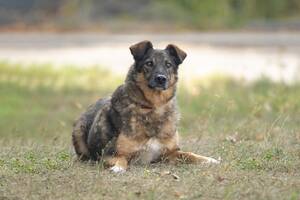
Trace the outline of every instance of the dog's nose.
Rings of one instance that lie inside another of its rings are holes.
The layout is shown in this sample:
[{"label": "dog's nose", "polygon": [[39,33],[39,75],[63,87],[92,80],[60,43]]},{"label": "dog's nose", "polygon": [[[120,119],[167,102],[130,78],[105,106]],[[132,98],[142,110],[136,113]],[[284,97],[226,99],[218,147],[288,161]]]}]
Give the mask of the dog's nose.
[{"label": "dog's nose", "polygon": [[166,76],[162,75],[158,75],[155,77],[155,81],[159,84],[162,85],[166,83],[167,79]]}]

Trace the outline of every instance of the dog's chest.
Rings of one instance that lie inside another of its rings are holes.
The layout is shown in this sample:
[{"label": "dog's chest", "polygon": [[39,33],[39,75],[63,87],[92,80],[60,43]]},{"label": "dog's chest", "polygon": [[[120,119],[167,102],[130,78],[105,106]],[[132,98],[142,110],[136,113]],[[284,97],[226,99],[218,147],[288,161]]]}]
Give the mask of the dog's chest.
[{"label": "dog's chest", "polygon": [[135,118],[136,123],[132,125],[136,125],[135,126],[136,131],[144,132],[146,135],[150,137],[155,136],[161,132],[164,126],[168,123],[168,119],[171,117],[166,109],[162,107],[150,112],[146,113],[138,113],[135,117]]},{"label": "dog's chest", "polygon": [[136,160],[138,162],[143,164],[147,164],[153,162],[151,161],[156,161],[161,155],[162,154],[163,146],[157,138],[150,138],[144,146],[143,144],[143,146],[139,152],[137,157]]}]

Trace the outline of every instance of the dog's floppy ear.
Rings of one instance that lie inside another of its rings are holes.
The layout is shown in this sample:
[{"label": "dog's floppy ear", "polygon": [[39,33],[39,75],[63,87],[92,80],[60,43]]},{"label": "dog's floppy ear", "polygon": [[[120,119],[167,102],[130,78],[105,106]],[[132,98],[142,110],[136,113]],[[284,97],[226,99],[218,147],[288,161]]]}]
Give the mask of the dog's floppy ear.
[{"label": "dog's floppy ear", "polygon": [[153,49],[153,46],[151,42],[147,40],[140,42],[131,46],[130,45],[130,49],[131,53],[136,61],[138,61],[142,59],[145,54],[146,54],[149,49]]},{"label": "dog's floppy ear", "polygon": [[166,49],[169,53],[170,55],[174,57],[175,61],[176,64],[179,65],[183,62],[187,55],[185,52],[175,45],[171,44],[169,44],[166,48]]}]

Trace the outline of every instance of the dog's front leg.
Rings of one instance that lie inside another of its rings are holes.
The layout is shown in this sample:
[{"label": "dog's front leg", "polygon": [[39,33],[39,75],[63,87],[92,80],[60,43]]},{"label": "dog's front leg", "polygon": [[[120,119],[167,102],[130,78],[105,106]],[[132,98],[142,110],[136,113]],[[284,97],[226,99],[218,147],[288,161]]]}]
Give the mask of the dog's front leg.
[{"label": "dog's front leg", "polygon": [[219,164],[220,162],[220,160],[217,160],[213,158],[199,155],[191,152],[187,152],[176,150],[177,151],[170,152],[170,153],[166,155],[166,159],[170,162],[179,163],[189,163],[193,164],[200,163],[206,163]]},{"label": "dog's front leg", "polygon": [[113,157],[108,160],[108,164],[113,167],[110,168],[110,170],[113,172],[118,173],[122,173],[126,171],[128,167],[128,158],[125,156],[117,156]]},{"label": "dog's front leg", "polygon": [[110,170],[117,173],[121,173],[126,171],[128,167],[128,165],[133,156],[140,150],[142,145],[145,141],[147,139],[142,138],[132,137],[127,135],[123,133],[121,133],[118,137],[116,144],[116,155],[108,160],[108,164],[111,166]]}]

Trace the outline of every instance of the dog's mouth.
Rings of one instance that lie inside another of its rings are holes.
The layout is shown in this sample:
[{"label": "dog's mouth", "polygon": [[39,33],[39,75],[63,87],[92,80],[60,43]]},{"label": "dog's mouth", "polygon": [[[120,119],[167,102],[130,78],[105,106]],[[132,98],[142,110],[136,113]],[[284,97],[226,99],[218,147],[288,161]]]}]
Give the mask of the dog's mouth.
[{"label": "dog's mouth", "polygon": [[148,84],[148,87],[153,90],[162,91],[163,91],[167,89],[167,85],[162,85],[164,86],[160,85],[156,85]]}]

